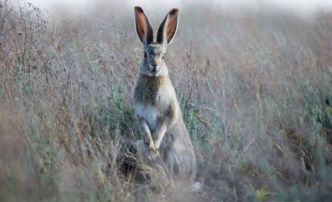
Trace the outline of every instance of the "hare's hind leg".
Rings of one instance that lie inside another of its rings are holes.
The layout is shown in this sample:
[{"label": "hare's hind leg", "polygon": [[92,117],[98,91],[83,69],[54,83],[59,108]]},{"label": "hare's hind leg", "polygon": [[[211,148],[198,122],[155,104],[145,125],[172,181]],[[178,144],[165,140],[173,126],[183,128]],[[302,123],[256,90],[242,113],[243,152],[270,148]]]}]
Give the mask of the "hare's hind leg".
[{"label": "hare's hind leg", "polygon": [[174,170],[174,155],[168,150],[170,149],[162,149],[160,154],[168,173],[170,181],[173,182]]},{"label": "hare's hind leg", "polygon": [[170,166],[170,172],[175,180],[176,179],[177,179],[181,181],[188,181],[193,182],[195,176],[196,170],[196,162],[195,155],[191,148],[188,146],[189,148],[182,146],[184,145],[178,146],[175,144],[173,148],[168,153],[166,158],[165,159],[165,163],[169,168]]}]

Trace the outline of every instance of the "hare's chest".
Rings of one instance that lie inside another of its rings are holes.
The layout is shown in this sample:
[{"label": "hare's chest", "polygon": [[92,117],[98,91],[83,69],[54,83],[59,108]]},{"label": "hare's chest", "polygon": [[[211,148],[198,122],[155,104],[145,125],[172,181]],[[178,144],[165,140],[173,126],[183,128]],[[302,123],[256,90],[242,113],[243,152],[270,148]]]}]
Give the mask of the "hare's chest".
[{"label": "hare's chest", "polygon": [[156,106],[152,105],[136,104],[135,107],[135,111],[136,115],[144,119],[146,122],[150,130],[152,130],[156,129],[159,117],[160,117],[160,112]]},{"label": "hare's chest", "polygon": [[160,122],[163,117],[165,117],[169,108],[170,102],[170,97],[168,92],[167,91],[159,90],[159,91],[152,96],[152,94],[148,99],[144,99],[143,102],[137,102],[135,105],[135,111],[137,116],[144,118],[150,130],[153,130],[157,128],[158,122]]},{"label": "hare's chest", "polygon": [[150,105],[155,108],[158,108],[159,110],[163,110],[164,107],[168,105],[173,96],[174,92],[173,94],[172,89],[163,87],[164,88],[162,88],[155,86],[147,86],[143,89],[137,90],[135,93],[135,101],[143,104],[146,106]]}]

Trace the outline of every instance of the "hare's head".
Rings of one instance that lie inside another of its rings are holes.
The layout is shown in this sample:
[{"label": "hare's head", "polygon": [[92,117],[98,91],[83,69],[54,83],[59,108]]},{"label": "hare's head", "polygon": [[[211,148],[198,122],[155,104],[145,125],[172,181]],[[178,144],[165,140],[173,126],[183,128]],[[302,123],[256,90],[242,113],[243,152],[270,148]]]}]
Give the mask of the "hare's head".
[{"label": "hare's head", "polygon": [[159,76],[168,74],[168,70],[165,64],[164,59],[167,47],[171,43],[174,36],[176,32],[178,23],[178,14],[179,10],[174,8],[168,13],[158,29],[157,38],[155,42],[153,35],[153,29],[151,24],[149,20],[141,7],[135,6],[135,21],[137,34],[144,46],[144,59],[141,66],[140,73],[150,76]]}]

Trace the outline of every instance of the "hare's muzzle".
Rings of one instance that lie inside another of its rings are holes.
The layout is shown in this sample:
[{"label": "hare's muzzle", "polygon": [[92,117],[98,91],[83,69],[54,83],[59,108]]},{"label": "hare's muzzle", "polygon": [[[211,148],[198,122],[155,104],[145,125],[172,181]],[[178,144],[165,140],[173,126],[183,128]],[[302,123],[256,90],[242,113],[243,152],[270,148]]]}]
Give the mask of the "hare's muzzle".
[{"label": "hare's muzzle", "polygon": [[150,64],[150,71],[153,72],[158,72],[159,66],[156,64]]}]

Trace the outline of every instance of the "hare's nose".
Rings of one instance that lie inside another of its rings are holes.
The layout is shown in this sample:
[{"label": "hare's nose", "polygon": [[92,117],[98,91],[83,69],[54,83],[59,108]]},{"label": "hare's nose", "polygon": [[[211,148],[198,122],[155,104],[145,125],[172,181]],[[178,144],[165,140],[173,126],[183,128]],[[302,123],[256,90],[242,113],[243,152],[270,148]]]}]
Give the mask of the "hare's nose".
[{"label": "hare's nose", "polygon": [[158,65],[156,64],[151,64],[152,68],[152,71],[157,71],[158,69]]}]

